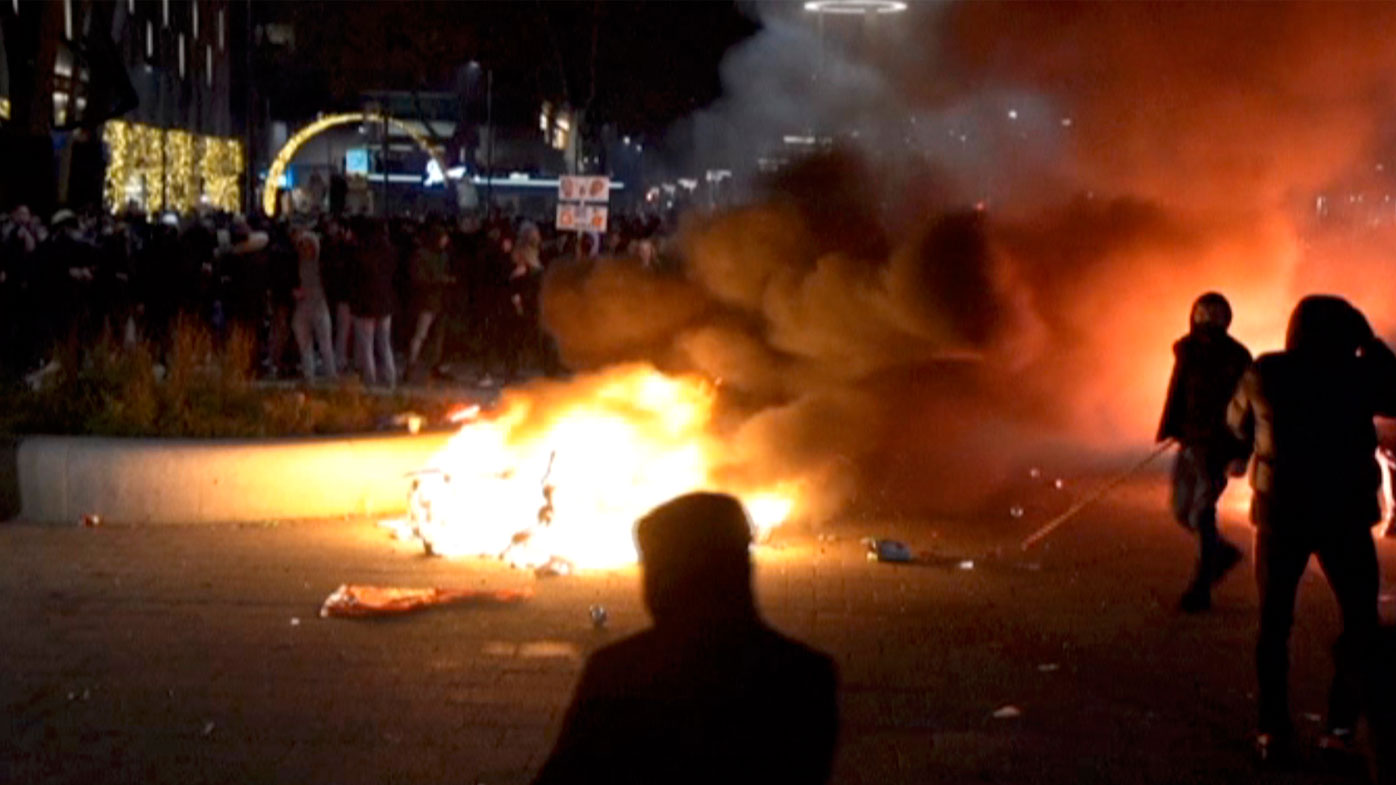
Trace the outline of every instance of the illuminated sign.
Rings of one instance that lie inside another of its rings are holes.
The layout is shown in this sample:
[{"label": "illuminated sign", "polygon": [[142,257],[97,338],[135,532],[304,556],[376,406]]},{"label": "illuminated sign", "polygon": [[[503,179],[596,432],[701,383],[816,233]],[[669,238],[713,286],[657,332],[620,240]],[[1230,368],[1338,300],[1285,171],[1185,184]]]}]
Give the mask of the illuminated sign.
[{"label": "illuminated sign", "polygon": [[369,154],[366,148],[349,148],[345,154],[345,170],[346,174],[368,175],[369,171]]}]

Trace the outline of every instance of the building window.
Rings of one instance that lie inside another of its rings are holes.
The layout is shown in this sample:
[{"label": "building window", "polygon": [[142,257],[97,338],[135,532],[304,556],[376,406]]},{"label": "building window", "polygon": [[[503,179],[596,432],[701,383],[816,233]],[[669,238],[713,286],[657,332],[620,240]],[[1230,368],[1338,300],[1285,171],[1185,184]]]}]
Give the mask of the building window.
[{"label": "building window", "polygon": [[225,9],[220,9],[218,13],[217,33],[219,50],[222,51],[225,49]]},{"label": "building window", "polygon": [[52,95],[53,107],[53,123],[58,126],[65,126],[68,122],[68,112],[69,98],[68,94],[60,92],[54,92]]},{"label": "building window", "polygon": [[73,36],[73,15],[72,0],[63,0],[63,9],[64,35],[67,40],[72,40]]},{"label": "building window", "polygon": [[199,22],[200,24],[199,8],[197,0],[192,0],[191,4],[192,24],[192,38],[197,39],[199,35]]},{"label": "building window", "polygon": [[185,36],[181,32],[178,37],[178,63],[179,75],[181,79],[185,77],[186,71],[186,59]]},{"label": "building window", "polygon": [[209,87],[213,87],[214,77],[214,71],[213,48],[211,44],[206,47],[206,82]]}]

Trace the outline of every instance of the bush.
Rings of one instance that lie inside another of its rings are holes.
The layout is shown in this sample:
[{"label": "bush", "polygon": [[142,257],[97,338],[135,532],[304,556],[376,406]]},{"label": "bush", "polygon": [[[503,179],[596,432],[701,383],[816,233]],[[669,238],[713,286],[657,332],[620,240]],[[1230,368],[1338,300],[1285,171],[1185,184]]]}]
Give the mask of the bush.
[{"label": "bush", "polygon": [[96,346],[84,348],[71,341],[58,352],[58,370],[45,376],[36,390],[23,387],[0,391],[0,434],[74,434],[143,437],[262,437],[364,433],[376,430],[398,413],[411,410],[423,415],[428,422],[443,422],[451,401],[369,392],[354,378],[334,387],[292,389],[259,387],[252,382],[254,343],[248,334],[236,332],[217,350],[212,336],[193,319],[176,323],[164,369],[158,367],[148,344],[122,345],[106,335]]}]

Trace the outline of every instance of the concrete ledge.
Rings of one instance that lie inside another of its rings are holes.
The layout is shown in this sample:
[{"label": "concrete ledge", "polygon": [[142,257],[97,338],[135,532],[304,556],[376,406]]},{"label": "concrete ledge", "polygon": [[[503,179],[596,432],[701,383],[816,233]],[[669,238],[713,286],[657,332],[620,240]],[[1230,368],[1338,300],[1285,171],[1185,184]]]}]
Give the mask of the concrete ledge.
[{"label": "concrete ledge", "polygon": [[14,446],[14,482],[21,521],[76,524],[84,514],[97,513],[105,522],[151,524],[234,522],[401,513],[405,509],[409,483],[404,474],[422,467],[448,442],[452,431],[413,435],[251,440],[128,439],[97,437],[27,437]]}]

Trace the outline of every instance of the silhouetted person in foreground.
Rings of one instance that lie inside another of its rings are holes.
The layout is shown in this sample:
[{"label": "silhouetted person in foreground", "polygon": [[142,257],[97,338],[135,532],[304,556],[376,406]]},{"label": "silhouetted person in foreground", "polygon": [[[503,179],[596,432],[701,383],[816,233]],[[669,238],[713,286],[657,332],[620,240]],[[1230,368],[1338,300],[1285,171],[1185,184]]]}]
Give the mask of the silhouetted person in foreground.
[{"label": "silhouetted person in foreground", "polygon": [[1256,570],[1260,600],[1260,622],[1256,656],[1259,685],[1259,724],[1256,747],[1263,760],[1284,760],[1293,755],[1293,733],[1288,696],[1288,644],[1298,586],[1311,556],[1316,555],[1341,609],[1343,630],[1334,648],[1335,674],[1329,696],[1327,731],[1319,745],[1330,750],[1351,751],[1353,729],[1363,710],[1364,681],[1370,685],[1378,618],[1379,571],[1371,529],[1379,520],[1380,471],[1375,456],[1377,440],[1373,416],[1396,414],[1396,355],[1374,335],[1364,316],[1343,299],[1330,296],[1305,297],[1290,316],[1285,351],[1264,355],[1246,372],[1231,404],[1227,419],[1236,436],[1254,444],[1252,521],[1256,526]]},{"label": "silhouetted person in foreground", "polygon": [[1180,602],[1181,611],[1196,613],[1211,608],[1211,587],[1241,560],[1241,551],[1218,533],[1216,506],[1227,484],[1228,467],[1239,477],[1250,447],[1239,443],[1226,426],[1227,407],[1241,377],[1251,361],[1251,353],[1227,333],[1232,314],[1228,301],[1219,293],[1208,292],[1197,299],[1191,308],[1189,333],[1174,343],[1175,363],[1157,436],[1159,442],[1172,438],[1180,445],[1173,472],[1172,507],[1176,521],[1198,537],[1199,553],[1195,574]]},{"label": "silhouetted person in foreground", "polygon": [[637,524],[636,537],[643,567],[643,596],[654,623],[649,629],[595,652],[584,669],[555,746],[534,783],[822,783],[828,780],[837,730],[836,667],[828,657],[783,636],[762,622],[753,600],[749,555],[750,527],[740,502],[728,495],[698,493],[678,497],[651,511]]}]

